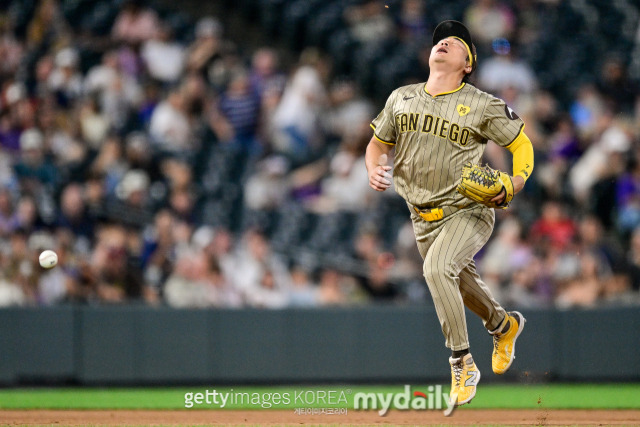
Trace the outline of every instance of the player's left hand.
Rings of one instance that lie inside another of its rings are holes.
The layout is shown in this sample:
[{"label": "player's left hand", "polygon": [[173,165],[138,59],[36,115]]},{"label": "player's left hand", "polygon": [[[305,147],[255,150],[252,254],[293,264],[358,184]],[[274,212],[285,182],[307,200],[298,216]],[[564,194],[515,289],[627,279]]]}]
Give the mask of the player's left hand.
[{"label": "player's left hand", "polygon": [[[520,175],[511,177],[513,183],[514,191],[514,195],[521,191],[524,186],[524,180]],[[506,192],[504,187],[501,192],[493,198],[490,201],[499,205],[503,203],[506,196]]]}]

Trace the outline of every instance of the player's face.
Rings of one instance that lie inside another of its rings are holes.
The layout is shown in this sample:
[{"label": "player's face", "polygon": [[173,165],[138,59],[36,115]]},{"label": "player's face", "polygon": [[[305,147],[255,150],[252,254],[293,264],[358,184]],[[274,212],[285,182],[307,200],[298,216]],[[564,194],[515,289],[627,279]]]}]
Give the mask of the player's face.
[{"label": "player's face", "polygon": [[468,62],[468,52],[464,44],[459,40],[453,37],[449,37],[442,40],[433,46],[430,57],[429,62],[430,67],[438,67],[442,68],[443,64],[448,69],[452,71],[459,71],[470,72],[471,68]]}]

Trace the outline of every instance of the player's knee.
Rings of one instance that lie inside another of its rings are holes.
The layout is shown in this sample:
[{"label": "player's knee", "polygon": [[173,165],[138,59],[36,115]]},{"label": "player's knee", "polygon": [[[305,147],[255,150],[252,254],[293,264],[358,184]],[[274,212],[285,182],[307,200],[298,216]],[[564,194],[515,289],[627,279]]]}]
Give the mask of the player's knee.
[{"label": "player's knee", "polygon": [[423,270],[424,276],[428,284],[445,283],[455,276],[452,265],[441,263],[433,263],[429,264],[425,262]]}]

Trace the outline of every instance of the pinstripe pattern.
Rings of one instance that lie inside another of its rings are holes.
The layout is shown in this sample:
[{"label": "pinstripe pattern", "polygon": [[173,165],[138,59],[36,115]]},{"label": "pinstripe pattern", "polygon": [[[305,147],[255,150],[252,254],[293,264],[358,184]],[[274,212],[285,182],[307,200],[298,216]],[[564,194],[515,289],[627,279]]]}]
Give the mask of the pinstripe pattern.
[{"label": "pinstripe pattern", "polygon": [[[372,123],[376,138],[395,146],[394,179],[395,190],[412,205],[426,207],[464,204],[466,200],[455,190],[460,178],[463,166],[466,162],[479,163],[489,138],[501,146],[507,146],[517,137],[524,124],[520,118],[508,118],[505,102],[468,84],[464,84],[454,92],[433,97],[426,92],[424,83],[400,87],[390,95],[384,108]],[[458,112],[459,105],[469,109],[464,115]],[[417,119],[415,128],[410,125],[410,115]],[[407,125],[403,128],[402,124],[403,116],[407,116]],[[452,137],[457,133],[451,130],[455,127],[459,128],[458,138]],[[465,140],[459,135],[464,132],[469,134]]]},{"label": "pinstripe pattern", "polygon": [[[498,327],[506,313],[493,297],[477,273],[473,257],[486,244],[493,230],[495,212],[479,204],[472,204],[456,191],[465,162],[479,163],[489,139],[504,147],[516,139],[524,125],[521,119],[500,100],[466,83],[453,92],[434,96],[427,93],[425,82],[398,88],[390,95],[383,110],[371,123],[375,137],[387,144],[395,145],[393,176],[395,189],[409,204],[418,248],[424,260],[423,270],[446,341],[446,345],[453,350],[461,350],[469,347],[464,305],[483,319],[486,329],[492,330]],[[415,213],[413,206],[424,209],[452,205],[466,207],[439,221],[427,222]]]},{"label": "pinstripe pattern", "polygon": [[482,318],[486,328],[491,330],[496,328],[505,315],[505,311],[495,300],[486,286],[477,274],[473,257],[484,245],[492,233],[494,222],[494,212],[480,204],[459,211],[441,221],[427,222],[415,214],[411,214],[418,248],[424,260],[423,273],[433,299],[436,310],[448,348],[455,350],[469,348],[464,305]]}]

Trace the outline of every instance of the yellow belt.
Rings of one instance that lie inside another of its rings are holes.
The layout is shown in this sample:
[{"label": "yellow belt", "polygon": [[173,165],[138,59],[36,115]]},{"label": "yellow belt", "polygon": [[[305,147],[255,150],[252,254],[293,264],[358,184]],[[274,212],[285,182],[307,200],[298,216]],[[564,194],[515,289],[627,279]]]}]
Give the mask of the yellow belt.
[{"label": "yellow belt", "polygon": [[429,222],[437,221],[442,219],[446,216],[448,216],[461,209],[466,206],[459,207],[453,206],[446,206],[442,208],[436,208],[424,210],[420,210],[415,206],[413,206],[414,209],[419,216],[426,221]]}]

